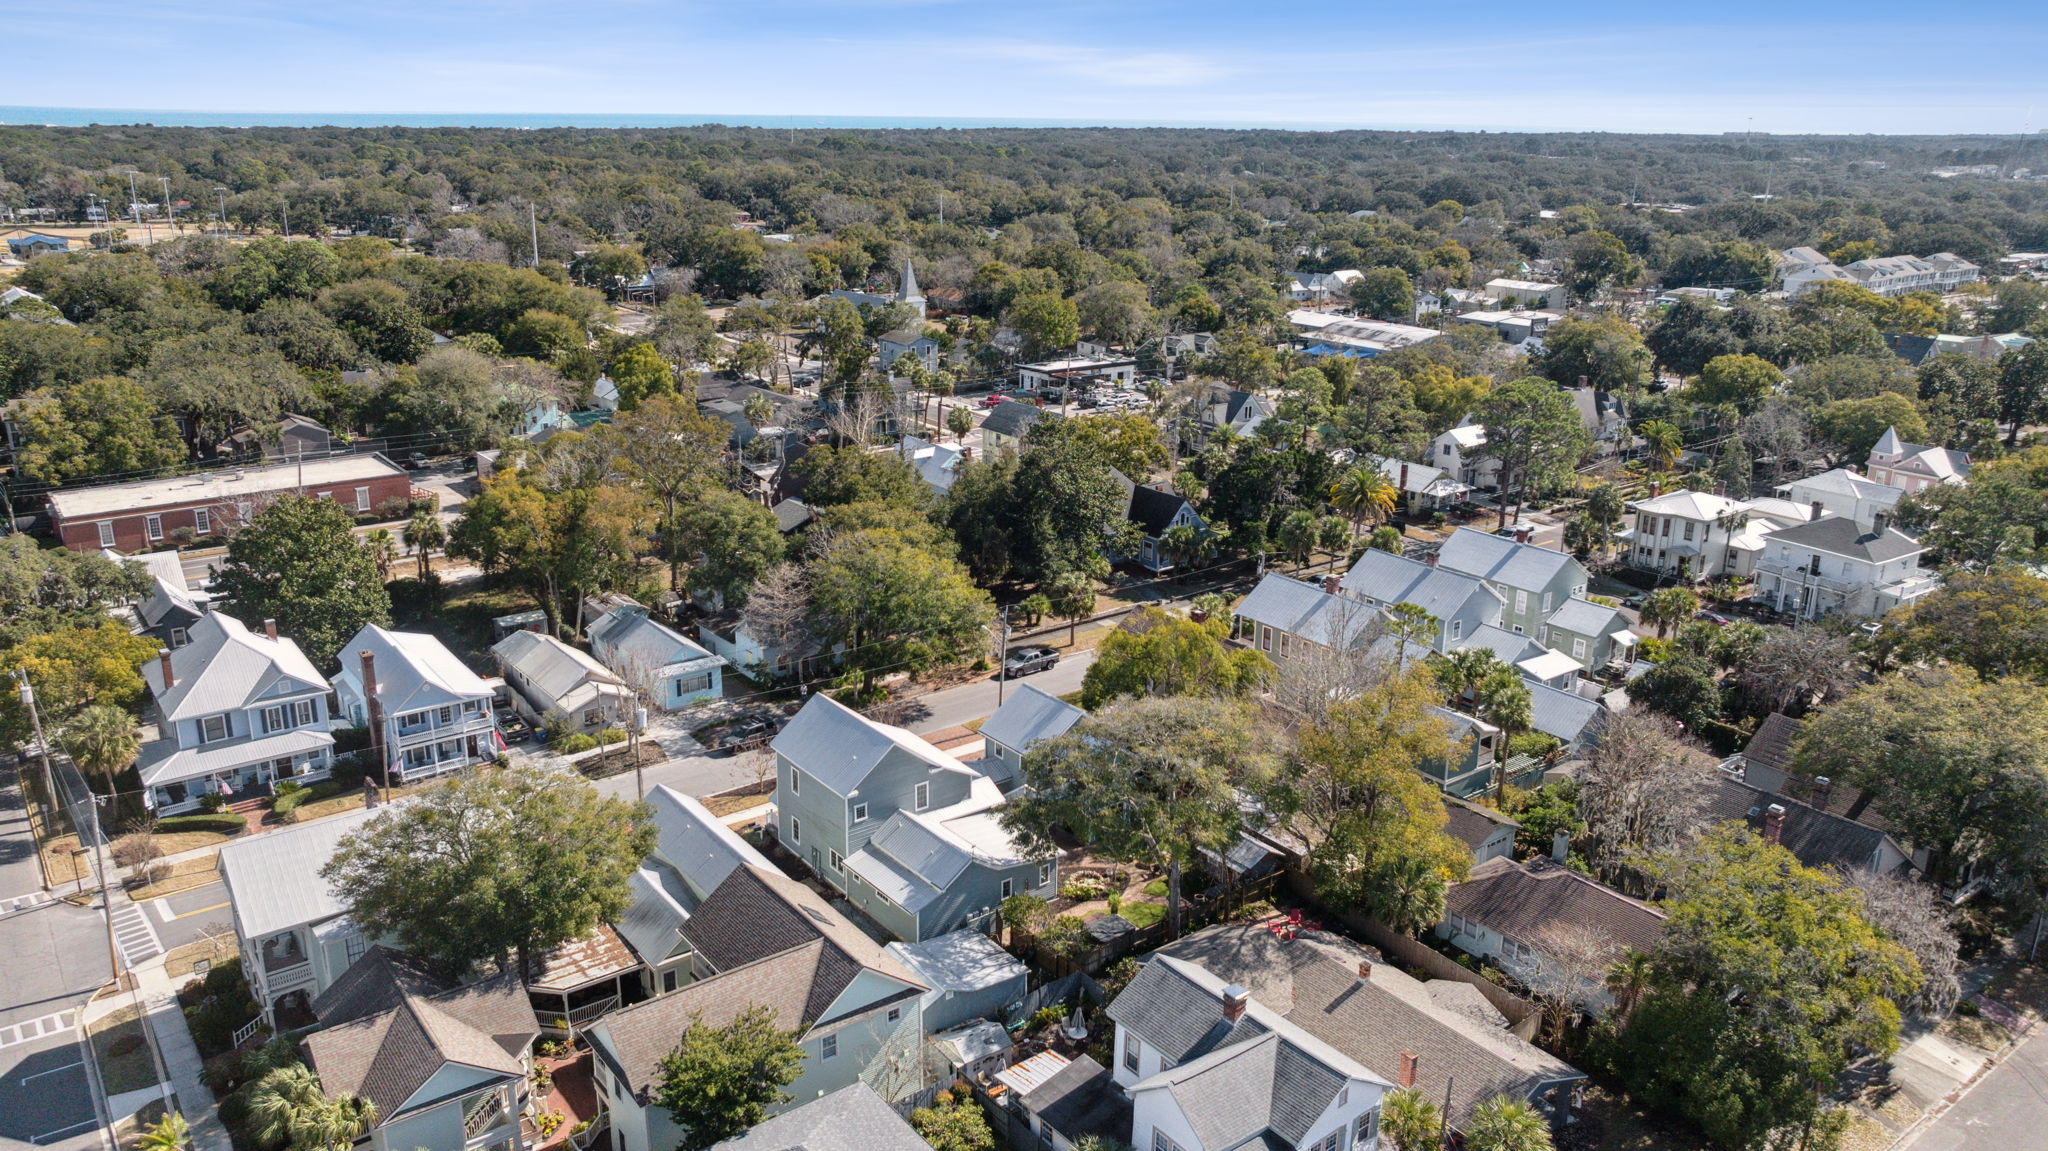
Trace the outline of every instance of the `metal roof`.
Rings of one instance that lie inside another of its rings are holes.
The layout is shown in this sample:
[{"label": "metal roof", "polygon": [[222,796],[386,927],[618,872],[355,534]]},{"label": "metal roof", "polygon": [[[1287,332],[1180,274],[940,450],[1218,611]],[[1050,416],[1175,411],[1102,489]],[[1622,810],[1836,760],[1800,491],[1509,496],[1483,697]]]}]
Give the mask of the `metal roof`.
[{"label": "metal roof", "polygon": [[347,906],[318,874],[346,836],[393,809],[388,806],[349,812],[293,828],[229,842],[219,850],[219,864],[229,895],[238,932],[246,940],[254,940],[291,928],[323,921],[345,913]]},{"label": "metal roof", "polygon": [[171,651],[172,684],[166,689],[160,659],[145,663],[140,670],[164,719],[176,721],[247,708],[264,701],[295,697],[310,692],[325,692],[326,682],[293,641],[250,632],[242,623],[219,612],[209,612],[188,627],[188,644]]},{"label": "metal roof", "polygon": [[1044,741],[1064,734],[1086,716],[1086,712],[1028,684],[1019,684],[1009,697],[983,725],[979,732],[985,741],[995,742],[1022,754]]},{"label": "metal roof", "polygon": [[819,692],[813,695],[770,744],[774,750],[837,795],[846,796],[859,786],[868,773],[893,749],[898,748],[933,767],[972,775],[971,770],[921,737],[900,728],[873,721]]},{"label": "metal roof", "polygon": [[1624,630],[1628,626],[1626,618],[1618,609],[1599,604],[1577,597],[1569,597],[1546,621],[1548,626],[1587,636],[1610,634],[1618,626]]},{"label": "metal roof", "polygon": [[333,745],[334,738],[327,730],[299,729],[259,738],[212,743],[190,748],[178,748],[174,739],[164,738],[142,745],[137,763],[141,784],[150,787],[197,779],[236,768],[316,751]]},{"label": "metal roof", "polygon": [[1476,596],[1488,597],[1498,605],[1500,596],[1476,577],[1435,567],[1376,549],[1368,549],[1343,578],[1340,586],[1347,591],[1387,604],[1412,603],[1424,609],[1441,621],[1453,619],[1464,605]]},{"label": "metal roof", "polygon": [[[1517,589],[1535,591],[1548,587],[1557,575],[1579,565],[1566,553],[1461,526],[1443,544],[1439,554],[1439,567],[1502,583]],[[1582,568],[1576,573],[1575,583],[1584,583],[1585,574]]]},{"label": "metal roof", "polygon": [[1268,573],[1234,610],[1234,615],[1333,649],[1346,648],[1377,633],[1381,616],[1378,608],[1347,596],[1329,594],[1315,585],[1276,573]]},{"label": "metal roof", "polygon": [[341,669],[333,681],[338,684],[346,682],[361,695],[359,651],[369,650],[373,655],[378,683],[377,695],[389,717],[429,707],[493,697],[491,688],[432,635],[391,630],[368,624],[343,646],[339,654]]},{"label": "metal roof", "polygon": [[947,991],[973,991],[1000,987],[1015,981],[1028,980],[1030,970],[999,945],[981,932],[963,929],[918,942],[892,942],[885,947],[929,988]]},{"label": "metal roof", "polygon": [[863,1082],[857,1082],[767,1119],[745,1133],[717,1145],[720,1151],[930,1151],[926,1143],[891,1106]]}]

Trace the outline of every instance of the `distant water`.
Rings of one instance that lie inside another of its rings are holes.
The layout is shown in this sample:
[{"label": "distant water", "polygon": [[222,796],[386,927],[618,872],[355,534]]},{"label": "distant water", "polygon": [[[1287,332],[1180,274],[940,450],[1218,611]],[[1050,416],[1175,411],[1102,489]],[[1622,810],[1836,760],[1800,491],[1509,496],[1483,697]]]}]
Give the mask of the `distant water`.
[{"label": "distant water", "polygon": [[1347,126],[1324,123],[1076,120],[1018,118],[1006,119],[930,117],[650,114],[234,112],[149,109],[49,107],[0,105],[0,124],[65,126],[130,125],[213,127],[472,127],[529,129],[552,128],[656,128],[714,124],[775,129],[962,129],[1008,127],[1204,127],[1240,129],[1332,130]]}]

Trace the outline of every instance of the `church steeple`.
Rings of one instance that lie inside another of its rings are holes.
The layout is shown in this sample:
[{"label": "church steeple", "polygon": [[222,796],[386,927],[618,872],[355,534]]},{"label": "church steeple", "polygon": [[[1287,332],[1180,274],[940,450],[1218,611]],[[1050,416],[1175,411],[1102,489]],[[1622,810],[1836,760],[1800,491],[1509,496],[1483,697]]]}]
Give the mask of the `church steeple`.
[{"label": "church steeple", "polygon": [[926,301],[917,282],[912,261],[906,258],[901,278],[899,292],[897,298],[898,302],[908,304],[916,308],[921,318],[925,315]]}]

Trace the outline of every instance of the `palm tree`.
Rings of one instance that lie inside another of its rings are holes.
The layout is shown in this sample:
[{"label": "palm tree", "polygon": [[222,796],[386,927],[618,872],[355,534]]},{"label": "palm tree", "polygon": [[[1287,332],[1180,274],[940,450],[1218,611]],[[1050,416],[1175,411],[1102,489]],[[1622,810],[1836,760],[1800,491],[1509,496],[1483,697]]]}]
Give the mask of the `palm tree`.
[{"label": "palm tree", "polygon": [[1525,1101],[1498,1095],[1476,1107],[1464,1126],[1465,1146],[1469,1151],[1549,1151],[1553,1146],[1550,1127],[1546,1118]]},{"label": "palm tree", "polygon": [[1653,469],[1660,471],[1668,471],[1675,467],[1679,455],[1683,449],[1683,433],[1674,425],[1664,420],[1650,420],[1637,427],[1637,433],[1644,441]]},{"label": "palm tree", "polygon": [[1437,1151],[1443,1132],[1442,1115],[1437,1105],[1418,1090],[1410,1088],[1387,1093],[1382,1103],[1381,1133],[1392,1146],[1392,1151]]},{"label": "palm tree", "polygon": [[1378,468],[1360,464],[1350,469],[1332,487],[1330,493],[1331,505],[1353,522],[1354,528],[1365,523],[1380,523],[1392,514],[1399,496],[1394,486]]},{"label": "palm tree", "polygon": [[771,423],[775,415],[773,403],[763,394],[757,392],[747,398],[742,407],[742,414],[749,424],[757,430]]},{"label": "palm tree", "polygon": [[1657,637],[1662,640],[1674,628],[1693,618],[1699,609],[1699,599],[1690,589],[1674,586],[1660,589],[1650,594],[1645,600],[1641,609],[1642,620],[1656,629]]},{"label": "palm tree", "polygon": [[1202,540],[1202,534],[1199,529],[1189,523],[1170,527],[1161,537],[1161,544],[1168,554],[1174,557],[1176,562],[1184,565],[1193,557]]},{"label": "palm tree", "polygon": [[380,579],[389,582],[391,578],[391,571],[398,555],[398,543],[388,528],[379,527],[366,534],[364,539],[378,570]]},{"label": "palm tree", "polygon": [[952,370],[942,369],[931,377],[927,385],[927,391],[935,398],[936,406],[933,422],[933,428],[948,426],[947,419],[948,414],[945,404],[945,398],[953,394],[955,387],[955,378]]},{"label": "palm tree", "polygon": [[1284,518],[1276,534],[1276,540],[1285,554],[1294,559],[1299,567],[1305,567],[1317,541],[1317,524],[1315,514],[1304,509],[1296,509]]},{"label": "palm tree", "polygon": [[76,764],[90,772],[96,771],[106,777],[109,793],[113,790],[115,773],[134,761],[140,747],[135,721],[126,710],[107,704],[95,704],[83,710],[68,724],[61,740]]},{"label": "palm tree", "polygon": [[1510,670],[1492,650],[1482,647],[1471,647],[1450,652],[1437,664],[1436,677],[1440,686],[1454,702],[1464,704],[1465,696],[1496,671]]},{"label": "palm tree", "polygon": [[964,437],[974,429],[973,411],[969,408],[962,406],[953,408],[946,412],[945,420],[947,428],[957,437]]},{"label": "palm tree", "polygon": [[1647,953],[1631,949],[1612,965],[1607,972],[1605,984],[1614,1001],[1614,1022],[1624,1023],[1650,985],[1653,977],[1653,963]]},{"label": "palm tree", "polygon": [[264,1144],[289,1146],[294,1151],[345,1151],[375,1123],[379,1113],[375,1103],[352,1095],[330,1097],[323,1090],[316,1074],[303,1064],[292,1064],[269,1072],[255,1085],[247,1105],[255,1136]]},{"label": "palm tree", "polygon": [[1388,552],[1397,555],[1404,554],[1404,538],[1400,530],[1387,523],[1374,528],[1367,538],[1367,547]]},{"label": "palm tree", "polygon": [[1490,723],[1501,730],[1503,746],[1497,751],[1495,791],[1496,797],[1504,797],[1507,779],[1507,766],[1514,737],[1531,729],[1533,722],[1531,693],[1520,675],[1512,669],[1502,665],[1488,673],[1484,679],[1474,686],[1475,706]]},{"label": "palm tree", "polygon": [[189,1138],[189,1127],[181,1112],[173,1111],[166,1115],[143,1134],[138,1144],[140,1151],[184,1151]]},{"label": "palm tree", "polygon": [[423,582],[430,578],[430,552],[447,545],[447,531],[437,512],[429,508],[421,508],[413,513],[403,529],[402,537],[404,544],[415,552],[418,578]]}]

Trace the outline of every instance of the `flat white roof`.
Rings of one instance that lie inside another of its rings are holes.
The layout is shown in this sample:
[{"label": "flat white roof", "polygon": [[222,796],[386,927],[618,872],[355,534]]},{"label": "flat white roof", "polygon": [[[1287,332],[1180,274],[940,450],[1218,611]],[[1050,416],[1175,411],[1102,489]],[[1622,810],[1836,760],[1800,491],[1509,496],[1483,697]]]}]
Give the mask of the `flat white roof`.
[{"label": "flat white roof", "polygon": [[132,514],[152,508],[232,501],[304,487],[319,487],[405,475],[404,470],[377,454],[358,454],[281,464],[51,492],[49,498],[54,516],[65,520]]},{"label": "flat white roof", "polygon": [[1049,372],[1068,372],[1134,366],[1136,361],[1130,358],[1118,359],[1071,358],[1023,365],[1020,370],[1044,373]]}]

